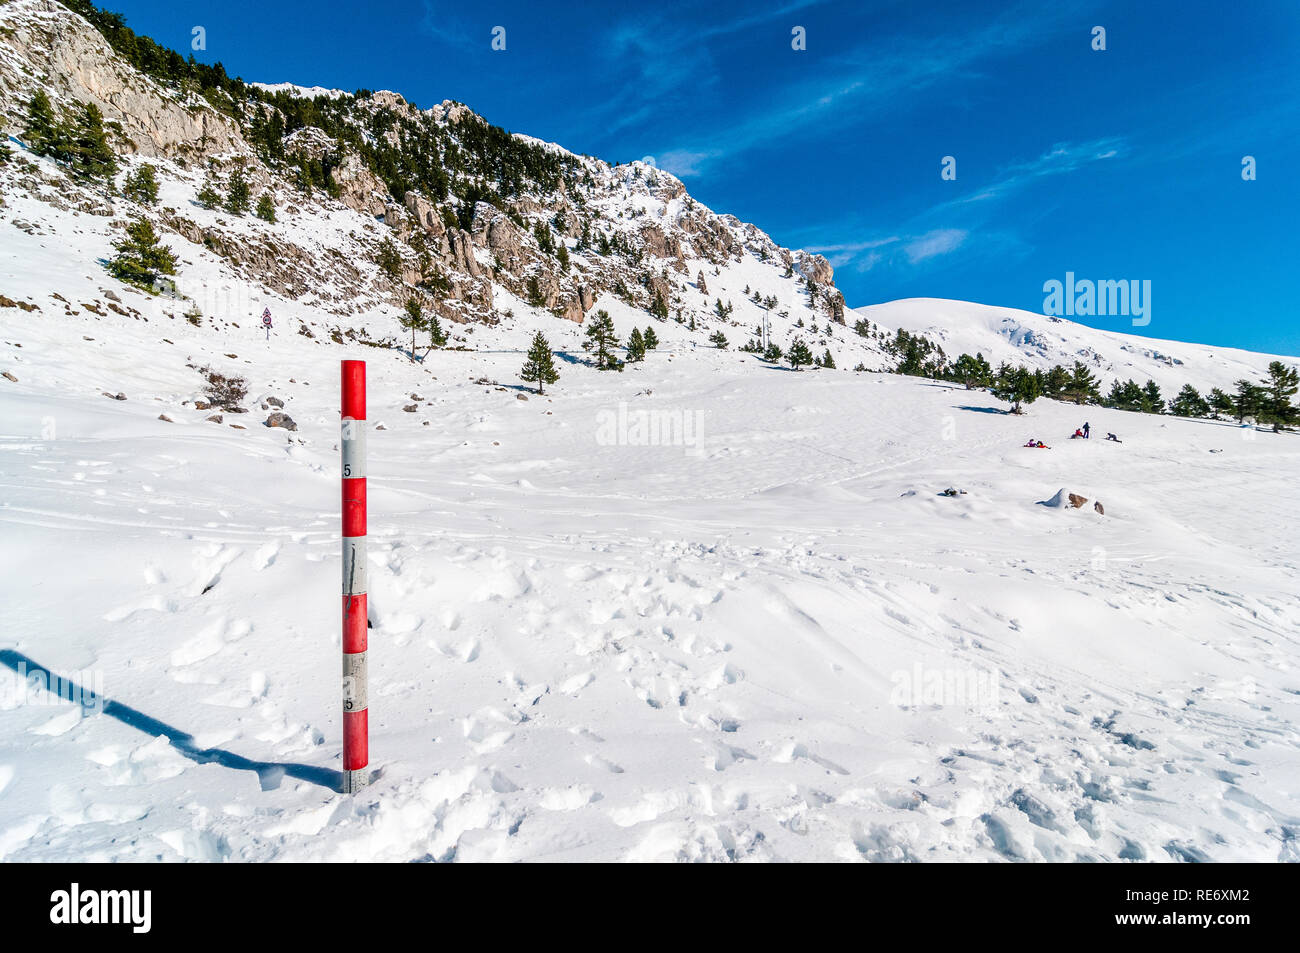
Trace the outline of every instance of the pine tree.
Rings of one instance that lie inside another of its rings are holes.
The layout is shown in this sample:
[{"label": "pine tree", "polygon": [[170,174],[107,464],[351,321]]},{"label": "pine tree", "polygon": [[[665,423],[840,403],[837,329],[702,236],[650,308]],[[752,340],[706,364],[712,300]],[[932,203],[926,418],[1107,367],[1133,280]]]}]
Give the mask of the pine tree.
[{"label": "pine tree", "polygon": [[544,306],[545,299],[541,289],[538,277],[535,273],[528,277],[526,284],[527,298],[528,302],[531,306],[539,308]]},{"label": "pine tree", "polygon": [[1265,422],[1272,423],[1274,432],[1279,432],[1283,426],[1291,426],[1300,421],[1300,409],[1290,402],[1300,388],[1300,374],[1295,367],[1288,367],[1280,361],[1272,361],[1268,367],[1268,379],[1262,384],[1262,418]]},{"label": "pine tree", "polygon": [[634,327],[631,333],[626,346],[627,354],[627,360],[630,362],[639,362],[644,359],[646,350],[644,339],[640,330]]},{"label": "pine tree", "polygon": [[1142,392],[1141,403],[1142,412],[1160,414],[1164,413],[1165,404],[1159,387],[1154,381],[1149,379]]},{"label": "pine tree", "polygon": [[781,348],[771,341],[762,354],[762,360],[775,363],[780,361],[783,355]]},{"label": "pine tree", "polygon": [[562,243],[557,246],[556,254],[557,260],[560,266],[562,273],[567,273],[570,266],[570,257],[566,246]]},{"label": "pine tree", "polygon": [[1211,409],[1210,405],[1191,384],[1185,384],[1178,394],[1170,403],[1169,408],[1170,412],[1176,416],[1197,418],[1209,416]]},{"label": "pine tree", "polygon": [[203,207],[209,209],[217,209],[221,204],[222,200],[218,188],[218,183],[213,174],[209,172],[201,189],[196,195],[196,201]]},{"label": "pine tree", "polygon": [[1070,377],[1069,383],[1065,389],[1062,396],[1079,405],[1099,401],[1100,397],[1098,381],[1085,364],[1079,361],[1075,361]]},{"label": "pine tree", "polygon": [[109,273],[120,280],[147,289],[151,288],[159,276],[176,274],[176,256],[160,240],[151,222],[142,218],[127,225],[126,237],[114,243],[117,254],[108,264]]},{"label": "pine tree", "polygon": [[1050,399],[1060,399],[1069,385],[1071,378],[1070,372],[1060,365],[1055,365],[1043,377],[1043,395]]},{"label": "pine tree", "polygon": [[652,326],[647,326],[643,335],[643,340],[646,350],[653,350],[657,348],[659,342]]},{"label": "pine tree", "polygon": [[600,370],[623,370],[623,362],[615,356],[614,349],[617,345],[617,336],[612,319],[606,310],[600,309],[585,333],[584,349],[589,351],[594,347],[596,351],[596,367]]},{"label": "pine tree", "polygon": [[415,335],[417,330],[424,330],[427,326],[423,314],[422,301],[413,293],[406,301],[403,314],[399,316],[399,321],[403,329],[410,330],[412,343],[410,354],[413,362],[415,358]]},{"label": "pine tree", "polygon": [[654,316],[662,320],[667,320],[669,313],[668,306],[660,292],[657,289],[654,293],[650,311]]},{"label": "pine tree", "polygon": [[401,255],[396,246],[389,237],[385,237],[378,248],[377,262],[382,272],[394,282],[401,282],[403,274],[403,263]]},{"label": "pine tree", "polygon": [[810,366],[813,362],[813,354],[800,337],[790,347],[786,356],[793,370],[798,371],[801,366]]},{"label": "pine tree", "polygon": [[152,205],[156,203],[158,198],[159,188],[155,173],[155,169],[152,164],[146,163],[141,165],[125,179],[123,186],[123,194],[128,198],[141,204]]},{"label": "pine tree", "polygon": [[1104,404],[1112,408],[1129,411],[1143,411],[1147,396],[1143,389],[1131,379],[1121,383],[1117,378],[1113,383]]},{"label": "pine tree", "polygon": [[440,348],[446,345],[448,338],[440,323],[439,319],[436,314],[431,314],[428,319],[427,327],[430,333],[430,345],[431,349],[435,349]]},{"label": "pine tree", "polygon": [[66,155],[60,155],[66,134],[54,111],[48,96],[43,90],[38,90],[28,101],[23,137],[31,151],[38,155],[47,156],[66,160]]},{"label": "pine tree", "polygon": [[1261,387],[1245,379],[1235,381],[1236,392],[1232,398],[1232,411],[1236,416],[1239,423],[1243,423],[1247,418],[1257,418],[1264,407],[1267,392]]},{"label": "pine tree", "polygon": [[996,398],[1011,403],[1010,414],[1022,414],[1022,405],[1033,403],[1041,394],[1041,379],[1024,366],[1013,367],[1003,365],[990,390]]},{"label": "pine tree", "polygon": [[827,369],[835,369],[836,365],[834,361],[833,356],[828,347],[821,359],[820,366]]},{"label": "pine tree", "polygon": [[259,199],[257,204],[255,213],[258,218],[270,223],[274,223],[276,219],[276,211],[274,201],[269,192],[264,192]]},{"label": "pine tree", "polygon": [[715,345],[719,349],[725,349],[728,345],[728,341],[724,333],[720,330],[713,333],[709,338],[709,341]]},{"label": "pine tree", "polygon": [[555,366],[550,345],[540,331],[535,334],[520,375],[521,379],[528,383],[536,382],[538,395],[544,394],[544,384],[552,384],[558,381],[559,373]]},{"label": "pine tree", "polygon": [[987,362],[963,352],[953,366],[952,373],[956,379],[964,385],[968,391],[980,386],[986,386],[990,376]]},{"label": "pine tree", "polygon": [[225,207],[230,214],[241,216],[250,209],[250,189],[242,168],[236,168],[231,175],[227,188]]},{"label": "pine tree", "polygon": [[92,179],[111,180],[117,171],[117,160],[107,141],[102,114],[97,106],[92,103],[82,104],[75,118],[68,148],[69,158],[74,175]]},{"label": "pine tree", "polygon": [[1211,389],[1208,399],[1211,407],[1215,414],[1230,414],[1234,412],[1234,402],[1232,396],[1226,393],[1218,387]]}]

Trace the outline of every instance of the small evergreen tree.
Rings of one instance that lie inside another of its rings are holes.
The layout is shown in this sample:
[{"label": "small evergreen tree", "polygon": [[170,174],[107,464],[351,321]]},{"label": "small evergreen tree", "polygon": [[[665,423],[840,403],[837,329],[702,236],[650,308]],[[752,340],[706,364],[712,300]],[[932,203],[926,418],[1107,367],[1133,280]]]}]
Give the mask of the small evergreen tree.
[{"label": "small evergreen tree", "polygon": [[390,238],[385,237],[379,247],[377,255],[377,262],[382,272],[394,282],[401,282],[403,273],[403,263],[401,255],[396,246]]},{"label": "small evergreen tree", "polygon": [[1000,370],[998,377],[992,382],[991,393],[998,399],[1011,403],[1010,414],[1022,414],[1022,405],[1034,402],[1041,394],[1041,379],[1024,366],[1012,367],[1005,365]]},{"label": "small evergreen tree", "polygon": [[559,374],[554,364],[553,356],[549,343],[539,330],[534,336],[520,375],[521,379],[528,383],[536,382],[538,395],[544,394],[544,384],[552,384],[558,381]]},{"label": "small evergreen tree", "polygon": [[150,220],[141,218],[128,225],[125,237],[113,244],[118,254],[108,263],[108,271],[119,280],[150,290],[159,276],[176,274],[176,256],[161,242]]},{"label": "small evergreen tree", "polygon": [[1264,409],[1267,396],[1265,389],[1245,379],[1241,379],[1235,383],[1236,391],[1232,398],[1232,411],[1236,416],[1239,423],[1243,423],[1247,417],[1257,419]]},{"label": "small evergreen tree", "polygon": [[647,326],[643,334],[643,340],[646,350],[653,350],[657,348],[659,342],[652,326]]},{"label": "small evergreen tree", "polygon": [[533,274],[528,277],[526,284],[527,298],[529,304],[534,307],[543,307],[545,303],[545,299],[540,286],[539,280],[536,274]]},{"label": "small evergreen tree", "polygon": [[780,361],[783,355],[781,348],[773,342],[770,342],[762,354],[762,359],[765,361],[775,363]]},{"label": "small evergreen tree", "polygon": [[836,365],[834,361],[833,356],[828,347],[821,359],[820,366],[827,369],[835,369]]},{"label": "small evergreen tree", "polygon": [[614,349],[617,345],[617,336],[612,319],[606,310],[600,309],[586,331],[583,349],[589,351],[595,348],[596,366],[598,370],[623,370],[623,362],[615,356]]},{"label": "small evergreen tree", "polygon": [[1176,397],[1170,402],[1169,409],[1171,413],[1177,416],[1198,418],[1208,416],[1211,410],[1210,405],[1191,384],[1185,384]]},{"label": "small evergreen tree", "polygon": [[411,360],[415,361],[415,335],[417,330],[424,330],[427,326],[423,314],[422,301],[413,293],[406,301],[403,314],[399,316],[399,322],[404,329],[410,330],[412,343],[410,352]]},{"label": "small evergreen tree", "polygon": [[952,372],[956,380],[962,383],[968,391],[980,386],[987,386],[990,375],[987,363],[983,361],[982,357],[977,358],[963,352],[953,366]]},{"label": "small evergreen tree", "polygon": [[1230,414],[1234,412],[1234,402],[1232,396],[1217,387],[1211,390],[1208,399],[1211,407],[1215,414]]},{"label": "small evergreen tree", "polygon": [[44,90],[37,90],[28,101],[23,135],[27,145],[36,155],[59,157],[56,153],[65,135],[48,96]]},{"label": "small evergreen tree", "polygon": [[436,314],[431,314],[428,318],[427,326],[430,333],[430,345],[431,349],[436,349],[445,346],[448,340],[447,335],[441,325],[439,319]]},{"label": "small evergreen tree", "polygon": [[728,345],[728,341],[724,333],[720,330],[719,330],[710,335],[709,340],[712,343],[719,349],[725,349]]},{"label": "small evergreen tree", "polygon": [[276,211],[274,201],[269,192],[264,192],[259,199],[257,204],[255,213],[258,218],[270,223],[274,223],[276,219]]},{"label": "small evergreen tree", "polygon": [[1098,401],[1100,397],[1098,381],[1084,363],[1076,360],[1070,374],[1070,380],[1062,395],[1066,399],[1070,400],[1079,405]]},{"label": "small evergreen tree", "polygon": [[561,243],[557,246],[556,254],[557,260],[560,266],[562,273],[567,273],[570,266],[570,258],[569,253],[565,244]]},{"label": "small evergreen tree", "polygon": [[217,181],[211,172],[209,172],[202,187],[196,195],[196,200],[203,208],[214,209],[220,207],[222,201]]},{"label": "small evergreen tree", "polygon": [[1141,405],[1142,412],[1160,414],[1164,413],[1165,405],[1159,386],[1154,381],[1149,379],[1142,392]]},{"label": "small evergreen tree", "polygon": [[1300,388],[1300,372],[1294,367],[1288,367],[1280,361],[1272,361],[1268,367],[1268,379],[1262,384],[1262,417],[1265,422],[1272,423],[1274,432],[1279,432],[1282,427],[1295,425],[1300,418],[1300,409],[1290,402]]},{"label": "small evergreen tree", "polygon": [[152,205],[157,202],[159,189],[154,166],[148,163],[144,163],[126,177],[123,186],[123,194],[129,199],[141,204]]},{"label": "small evergreen tree", "polygon": [[230,214],[241,216],[250,209],[250,189],[242,168],[236,168],[232,174],[228,183],[225,204],[226,209]]},{"label": "small evergreen tree", "polygon": [[92,103],[82,105],[75,116],[68,148],[69,159],[74,175],[87,178],[111,181],[117,170],[116,158],[107,141],[102,114],[98,107]]},{"label": "small evergreen tree", "polygon": [[1060,399],[1069,385],[1071,378],[1070,372],[1060,365],[1054,365],[1042,378],[1042,385],[1043,395],[1050,399]]},{"label": "small evergreen tree", "polygon": [[645,342],[640,330],[634,327],[631,333],[626,346],[627,354],[627,360],[634,363],[644,360],[646,349]]},{"label": "small evergreen tree", "polygon": [[650,311],[653,315],[661,320],[667,320],[669,313],[668,306],[660,292],[655,290],[651,304]]},{"label": "small evergreen tree", "polygon": [[796,340],[790,347],[786,357],[792,368],[797,372],[801,366],[810,366],[813,362],[813,356],[811,351],[801,338]]}]

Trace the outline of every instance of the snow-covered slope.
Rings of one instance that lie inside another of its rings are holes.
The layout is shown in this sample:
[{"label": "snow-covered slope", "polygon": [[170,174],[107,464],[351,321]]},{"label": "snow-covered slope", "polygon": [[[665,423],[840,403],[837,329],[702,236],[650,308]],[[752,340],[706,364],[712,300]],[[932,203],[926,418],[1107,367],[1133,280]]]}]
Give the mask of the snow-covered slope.
[{"label": "snow-covered slope", "polygon": [[1104,391],[1113,379],[1155,380],[1171,398],[1186,383],[1206,394],[1212,386],[1230,391],[1234,382],[1243,378],[1255,381],[1263,377],[1269,361],[1279,359],[1289,364],[1300,363],[1300,358],[1262,354],[1230,348],[1169,341],[1089,327],[1067,319],[1012,309],[944,299],[919,298],[901,300],[854,309],[857,314],[884,328],[919,333],[943,347],[951,360],[963,353],[981,353],[994,368],[1004,362],[1046,369],[1058,364],[1070,369],[1076,360],[1085,363],[1102,382]]},{"label": "snow-covered slope", "polygon": [[[1300,453],[1296,436],[1087,407],[1094,433],[1118,432],[1124,444],[1062,440],[1081,421],[1080,409],[1042,400],[1015,419],[982,394],[891,375],[791,371],[701,346],[698,332],[660,321],[661,349],[619,375],[582,364],[579,326],[516,302],[512,321],[458,330],[465,347],[413,363],[401,352],[330,341],[331,312],[245,287],[253,313],[267,301],[278,318],[271,339],[236,312],[192,326],[175,303],[112,283],[93,259],[108,249],[107,218],[13,196],[0,230],[0,291],[41,309],[0,308],[0,430],[0,591],[10,623],[0,654],[0,857],[7,859],[1297,859],[1300,573],[1293,491]],[[342,357],[370,360],[372,788],[352,799],[329,790],[339,761],[337,372]],[[88,718],[20,681],[36,665],[93,682],[115,704]],[[249,377],[251,412],[213,421],[196,407],[204,364]],[[541,399],[516,382],[525,340],[538,328],[562,351],[560,381]],[[265,428],[266,396],[281,398],[298,431]],[[193,250],[187,269],[223,281],[220,261]],[[610,298],[620,335],[648,316]],[[1081,510],[1041,506],[1063,488],[1090,498]],[[645,443],[654,423],[679,426],[680,442]],[[393,321],[377,307],[354,316],[359,326]],[[737,283],[761,273],[757,263],[733,265]],[[1024,450],[1028,436],[1045,438],[1053,450]]]},{"label": "snow-covered slope", "polygon": [[[1079,422],[1078,409],[1047,401],[1013,419],[984,395],[887,375],[775,370],[728,352],[696,350],[673,330],[645,364],[605,375],[568,359],[547,398],[521,392],[513,377],[523,357],[511,330],[480,329],[477,352],[435,352],[427,360],[252,328],[197,329],[144,301],[141,319],[0,311],[0,420],[0,590],[9,623],[0,661],[99,678],[113,708],[85,718],[0,670],[0,857],[9,860],[1017,859],[1294,860],[1300,784],[1296,654],[1300,617],[1299,519],[1292,502],[1300,445],[1294,436],[1088,408],[1094,432],[1119,431],[1124,444],[1060,439]],[[374,786],[353,799],[327,789],[339,762],[337,361],[364,356],[370,363],[371,717]],[[254,399],[277,394],[300,427],[292,434],[260,426],[266,410],[207,422],[194,364],[247,374]],[[693,420],[680,444],[638,445],[626,420]],[[1063,487],[1090,498],[1082,510],[1040,506]],[[1029,435],[1048,438],[1052,451],[1021,448]],[[0,281],[19,282],[10,257]]]}]

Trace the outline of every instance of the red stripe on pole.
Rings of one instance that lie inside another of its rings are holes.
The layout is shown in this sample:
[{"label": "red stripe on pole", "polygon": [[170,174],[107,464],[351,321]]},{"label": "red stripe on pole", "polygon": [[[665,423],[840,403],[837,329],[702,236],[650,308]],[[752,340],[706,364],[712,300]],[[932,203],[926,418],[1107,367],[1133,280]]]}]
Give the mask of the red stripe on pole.
[{"label": "red stripe on pole", "polygon": [[368,764],[368,708],[355,712],[344,712],[343,719],[344,742],[343,747],[343,767],[345,771],[354,771],[364,769]]},{"label": "red stripe on pole", "polygon": [[344,654],[353,654],[367,651],[368,644],[367,595],[362,593],[354,596],[343,595],[343,616],[342,649]]},{"label": "red stripe on pole", "polygon": [[342,536],[347,537],[360,537],[367,535],[367,487],[366,478],[342,479]]},{"label": "red stripe on pole", "polygon": [[342,417],[360,420],[366,420],[366,366],[364,361],[356,360],[343,360],[341,364]]}]

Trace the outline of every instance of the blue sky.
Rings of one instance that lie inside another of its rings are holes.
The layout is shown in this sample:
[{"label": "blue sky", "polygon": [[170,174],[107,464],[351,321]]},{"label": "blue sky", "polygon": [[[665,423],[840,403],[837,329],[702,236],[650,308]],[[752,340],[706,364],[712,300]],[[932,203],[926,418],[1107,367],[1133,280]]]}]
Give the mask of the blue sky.
[{"label": "blue sky", "polygon": [[[193,25],[205,26],[208,50],[194,54],[248,80],[396,90],[423,107],[448,98],[463,101],[496,124],[615,162],[652,156],[705,204],[761,226],[783,245],[821,250],[836,267],[836,282],[853,306],[912,296],[950,297],[1042,311],[1045,281],[1066,277],[1151,281],[1151,336],[1300,355],[1300,1],[1260,0],[1235,5],[1201,0],[1040,0],[1036,3],[896,0],[612,4],[388,0],[375,3],[107,0],[136,31],[188,52]],[[1098,327],[1132,332],[1127,316],[1081,318]],[[506,51],[491,50],[493,27],[505,26]],[[1256,159],[1257,180],[1242,180],[1242,158]],[[1092,50],[1094,26],[1106,28],[1106,51]],[[956,180],[940,177],[944,156],[956,159]],[[806,30],[806,51],[790,48],[795,26]]]}]

